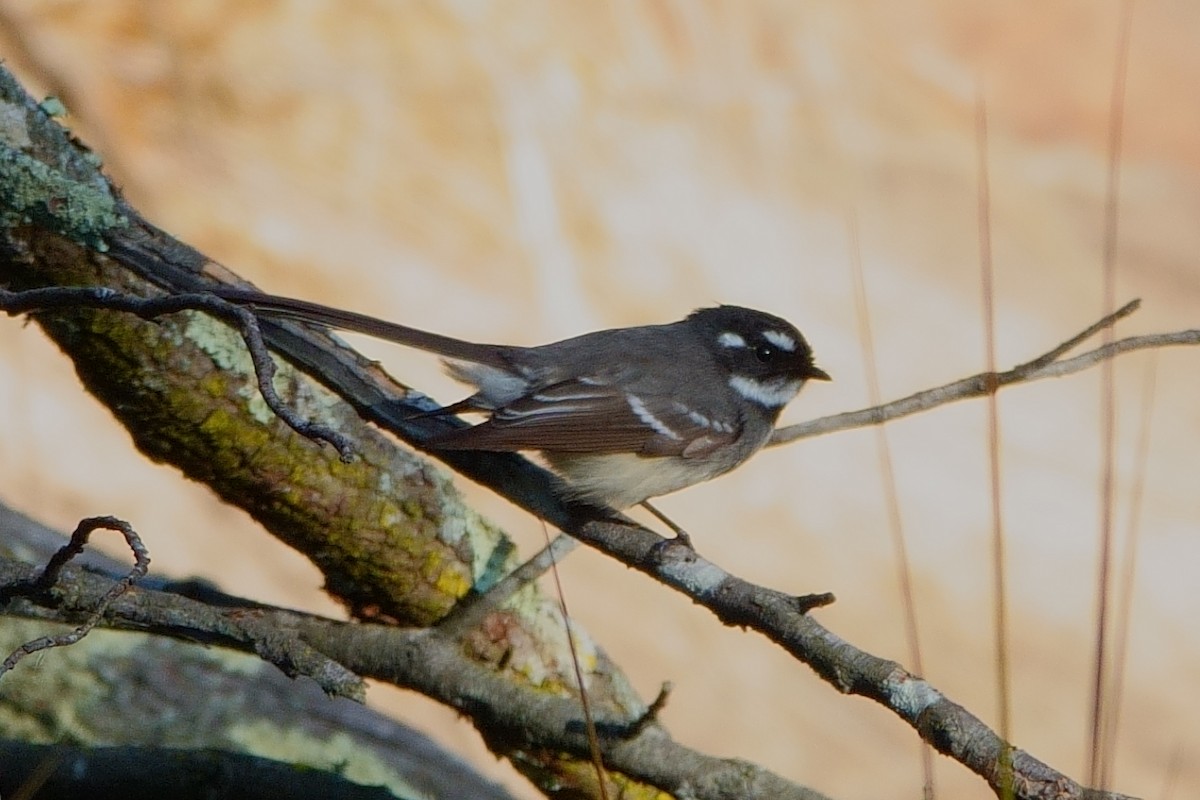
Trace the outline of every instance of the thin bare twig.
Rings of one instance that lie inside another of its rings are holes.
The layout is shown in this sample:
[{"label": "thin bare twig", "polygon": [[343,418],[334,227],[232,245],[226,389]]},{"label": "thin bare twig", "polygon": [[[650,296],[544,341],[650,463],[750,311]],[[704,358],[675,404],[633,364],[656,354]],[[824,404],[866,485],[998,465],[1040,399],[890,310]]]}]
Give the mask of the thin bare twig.
[{"label": "thin bare twig", "polygon": [[[916,673],[925,674],[922,656],[911,565],[903,523],[893,461],[886,429],[881,426],[876,428],[876,450],[880,468],[882,488],[887,513],[888,527],[895,557],[908,656]],[[867,297],[857,219],[852,211],[849,216],[848,231],[856,315],[859,327],[859,335],[864,357],[864,367],[869,401],[877,407],[882,401],[870,311]],[[932,750],[924,741],[918,741],[923,777],[923,798],[930,800],[936,796],[932,754]]]},{"label": "thin bare twig", "polygon": [[853,428],[880,424],[952,402],[986,395],[995,388],[1053,377],[1060,377],[1082,371],[1116,355],[1137,350],[1200,344],[1200,329],[1130,337],[1116,341],[1066,360],[1048,360],[1049,355],[1065,353],[1084,339],[1134,312],[1141,302],[1134,300],[1053,350],[1004,372],[984,372],[878,406],[829,416],[776,429],[769,446],[777,446],[797,440]]},{"label": "thin bare twig", "polygon": [[[1101,454],[1099,555],[1097,580],[1096,623],[1090,740],[1086,769],[1090,784],[1102,790],[1105,786],[1105,755],[1103,751],[1103,724],[1106,713],[1105,691],[1107,682],[1109,618],[1111,600],[1110,587],[1114,527],[1116,410],[1114,364],[1107,359],[1101,366],[1100,427]],[[1121,148],[1133,5],[1132,0],[1123,0],[1118,21],[1116,55],[1109,110],[1108,163],[1104,209],[1102,275],[1103,309],[1107,312],[1115,306],[1119,211]],[[1107,346],[1113,339],[1112,330],[1105,330],[1103,341]]]},{"label": "thin bare twig", "polygon": [[609,800],[608,781],[603,761],[603,756],[591,703],[585,682],[577,645],[566,598],[548,528],[543,520],[542,528],[546,543],[544,550],[549,554],[552,573],[565,634],[578,690],[581,709],[584,719],[590,759],[595,771],[600,800]]},{"label": "thin bare twig", "polygon": [[134,555],[135,563],[128,573],[113,584],[97,602],[85,621],[72,630],[56,636],[45,636],[23,644],[12,652],[0,666],[0,677],[10,671],[25,656],[49,648],[72,645],[84,638],[101,620],[112,602],[130,589],[133,583],[146,575],[150,562],[149,554],[139,536],[129,523],[112,516],[84,518],[78,524],[69,541],[51,558],[38,578],[24,588],[16,587],[5,593],[9,596],[23,594],[46,594],[58,580],[65,565],[84,550],[92,532],[99,529],[113,530],[121,533]]},{"label": "thin bare twig", "polygon": [[203,311],[219,318],[235,327],[243,339],[252,362],[259,390],[270,410],[298,434],[313,441],[323,441],[333,446],[345,462],[353,459],[353,447],[346,436],[326,426],[302,418],[284,403],[274,386],[276,367],[264,340],[257,316],[251,310],[228,302],[210,293],[185,293],[146,298],[122,294],[104,287],[47,287],[16,292],[0,289],[0,310],[12,315],[83,308],[102,309],[131,313],[146,320],[183,311]]},{"label": "thin bare twig", "polygon": [[[998,722],[1000,739],[1011,742],[1010,658],[1008,644],[1006,557],[1002,510],[1002,503],[998,387],[992,386],[987,394],[988,459],[991,507],[994,625]],[[988,120],[985,93],[981,82],[977,90],[976,108],[977,166],[979,184],[978,219],[986,366],[989,373],[996,372],[996,338],[994,268],[991,235],[991,201],[988,146]],[[1014,795],[1012,757],[1011,748],[1003,748],[999,757],[1000,786],[999,793],[1002,800],[1010,800]]]},{"label": "thin bare twig", "polygon": [[1114,648],[1112,675],[1108,685],[1108,707],[1103,724],[1105,741],[1101,751],[1104,755],[1100,783],[1107,786],[1110,782],[1117,735],[1120,731],[1120,719],[1123,700],[1125,673],[1127,666],[1132,612],[1139,551],[1141,544],[1141,514],[1148,469],[1156,386],[1157,360],[1152,354],[1145,376],[1141,404],[1141,418],[1133,461],[1134,473],[1131,482],[1123,561],[1117,593],[1117,603],[1113,634]]},{"label": "thin bare twig", "polygon": [[[0,557],[0,603],[8,615],[67,621],[86,613],[92,628],[98,623],[108,627],[169,635],[195,642],[225,646],[253,653],[290,677],[309,676],[327,695],[364,702],[366,688],[363,679],[277,624],[269,607],[215,592],[213,605],[166,590],[139,587],[138,593],[129,593],[111,585],[111,577],[60,563],[54,568],[59,577],[48,588],[61,584],[65,591],[39,591],[47,570],[35,574],[36,567]],[[37,647],[22,646],[30,652],[61,644],[74,644],[82,635],[71,639]],[[137,580],[143,578],[148,559],[137,570]]]}]

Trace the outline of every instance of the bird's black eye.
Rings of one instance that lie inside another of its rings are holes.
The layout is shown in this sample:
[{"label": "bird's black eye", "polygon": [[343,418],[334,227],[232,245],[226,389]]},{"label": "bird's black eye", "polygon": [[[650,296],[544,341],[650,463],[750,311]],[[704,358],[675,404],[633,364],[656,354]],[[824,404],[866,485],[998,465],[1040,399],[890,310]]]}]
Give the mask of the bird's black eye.
[{"label": "bird's black eye", "polygon": [[760,362],[767,363],[773,360],[776,353],[775,347],[765,344],[761,344],[755,347],[755,355]]}]

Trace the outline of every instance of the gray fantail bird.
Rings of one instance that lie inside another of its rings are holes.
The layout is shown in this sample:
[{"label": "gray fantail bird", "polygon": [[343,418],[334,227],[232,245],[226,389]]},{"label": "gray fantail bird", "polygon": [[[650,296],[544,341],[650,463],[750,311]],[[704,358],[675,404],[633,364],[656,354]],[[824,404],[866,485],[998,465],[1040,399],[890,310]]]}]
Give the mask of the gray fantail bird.
[{"label": "gray fantail bird", "polygon": [[436,413],[482,412],[489,417],[480,424],[443,433],[426,443],[432,450],[539,451],[566,482],[569,496],[582,502],[622,509],[641,503],[681,534],[679,529],[645,501],[714,478],[739,466],[768,442],[780,412],[809,380],[830,380],[829,375],[815,364],[810,346],[796,328],[778,316],[730,304],[699,309],[674,323],[604,330],[534,347],[472,343],[305,301],[224,287],[215,294],[268,316],[283,317],[369,335],[442,355],[450,375],[475,387],[475,394]]}]

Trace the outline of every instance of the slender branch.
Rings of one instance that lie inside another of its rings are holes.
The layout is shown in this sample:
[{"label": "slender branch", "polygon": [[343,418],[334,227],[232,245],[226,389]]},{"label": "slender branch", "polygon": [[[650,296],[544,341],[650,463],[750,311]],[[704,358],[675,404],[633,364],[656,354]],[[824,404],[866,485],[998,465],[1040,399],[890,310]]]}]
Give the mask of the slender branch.
[{"label": "slender branch", "polygon": [[[258,654],[291,675],[309,676],[330,692],[331,666],[361,690],[360,674],[418,691],[471,715],[487,737],[523,742],[526,747],[556,749],[587,756],[588,744],[577,700],[519,684],[467,656],[460,641],[434,629],[403,629],[388,625],[356,624],[255,604],[216,607],[166,592],[144,590],[113,603],[104,622],[110,627],[150,632]],[[720,786],[749,787],[742,796],[751,799],[822,800],[823,795],[796,785],[746,762],[707,756],[678,744],[657,724],[607,704],[596,726],[605,743],[604,758],[609,768],[683,796],[705,800],[726,797]],[[108,586],[108,579],[68,567],[61,578],[72,590],[10,600],[4,612],[46,619],[66,619],[95,603]],[[0,588],[26,585],[37,573],[36,567],[0,558]],[[263,632],[270,632],[271,646],[265,649]]]},{"label": "slender branch", "polygon": [[[62,657],[48,652],[34,669],[17,669],[0,692],[6,699],[7,726],[68,726],[78,747],[67,760],[96,751],[98,742],[131,745],[135,752],[149,730],[154,742],[188,742],[188,750],[174,750],[181,759],[203,748],[220,748],[278,759],[301,758],[306,769],[354,775],[367,763],[372,782],[385,781],[395,788],[401,783],[422,797],[459,797],[480,800],[514,800],[508,792],[472,771],[455,755],[411,729],[358,703],[333,700],[315,683],[299,683],[265,662],[257,670],[245,659],[214,656],[192,636],[169,642],[153,634],[130,638],[114,649],[111,635],[86,653]],[[0,501],[0,557],[19,559],[31,576],[59,550],[66,537],[7,507]],[[137,594],[152,588],[198,600],[222,610],[238,609],[243,619],[268,608],[221,592],[213,584],[197,579],[174,580],[152,573],[137,582]],[[0,744],[0,796],[18,798],[36,787],[37,766],[56,752],[48,746],[31,762],[14,755],[21,743]],[[69,612],[44,610],[24,600],[14,600],[0,627],[0,637],[14,644],[19,631],[36,630],[42,618],[68,619]],[[128,566],[91,548],[69,563],[92,578],[120,579]],[[56,792],[49,783],[43,790],[44,796],[75,797],[86,784],[93,798],[101,788],[86,773],[72,774],[72,782]],[[132,788],[128,781],[113,788],[112,797],[173,796],[168,769],[158,792]],[[247,725],[265,725],[290,737],[287,745],[273,737],[230,740]],[[261,796],[235,780],[236,796]],[[34,618],[24,621],[15,619],[17,603]],[[292,787],[283,782],[269,795],[289,794]],[[142,770],[153,770],[155,754],[147,753]],[[103,591],[104,582],[95,581],[93,598]],[[328,791],[318,795],[333,800],[344,795]],[[194,727],[198,713],[206,720],[201,730]],[[192,775],[194,787],[205,783],[203,777]],[[87,680],[80,680],[80,669],[89,670]],[[381,760],[389,765],[381,772],[375,768]],[[304,749],[319,740],[318,751]]]},{"label": "slender branch", "polygon": [[1017,798],[1120,798],[1116,793],[1094,793],[1002,739],[981,720],[896,662],[872,655],[843,640],[807,614],[808,605],[796,597],[737,578],[693,551],[661,547],[661,538],[653,532],[616,523],[593,521],[567,528],[572,535],[677,590],[714,613],[724,624],[757,630],[809,666],[837,690],[875,700],[909,723],[926,742],[982,777],[998,792],[1004,779],[998,767],[1002,752],[1010,752]]},{"label": "slender branch", "polygon": [[[777,429],[772,437],[771,446],[785,444],[796,440],[864,426],[880,424],[955,401],[988,395],[992,389],[1019,383],[1028,383],[1046,378],[1061,377],[1083,371],[1118,355],[1139,350],[1156,349],[1172,346],[1192,346],[1200,344],[1200,329],[1128,337],[1096,348],[1069,359],[1058,361],[1051,358],[1070,349],[1089,333],[1093,336],[1102,323],[1097,323],[1081,334],[1039,357],[1004,372],[984,372],[877,406],[830,416]],[[1124,316],[1137,309],[1137,301],[1132,301],[1112,317]]]},{"label": "slender branch", "polygon": [[1046,353],[1022,366],[1029,368],[1041,367],[1059,359],[1068,352],[1099,333],[1114,326],[1117,322],[1131,315],[1139,309],[1141,304],[1140,298],[1127,303],[1119,309],[1105,316],[1087,328]]}]

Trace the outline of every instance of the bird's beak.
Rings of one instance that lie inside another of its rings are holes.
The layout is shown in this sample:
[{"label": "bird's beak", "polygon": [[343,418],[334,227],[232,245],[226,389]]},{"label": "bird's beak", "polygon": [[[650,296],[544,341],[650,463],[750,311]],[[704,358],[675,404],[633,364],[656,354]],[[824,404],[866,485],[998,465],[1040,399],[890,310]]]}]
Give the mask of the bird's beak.
[{"label": "bird's beak", "polygon": [[809,369],[806,375],[806,379],[812,379],[824,381],[832,381],[831,376],[825,371],[819,367],[812,365]]}]

